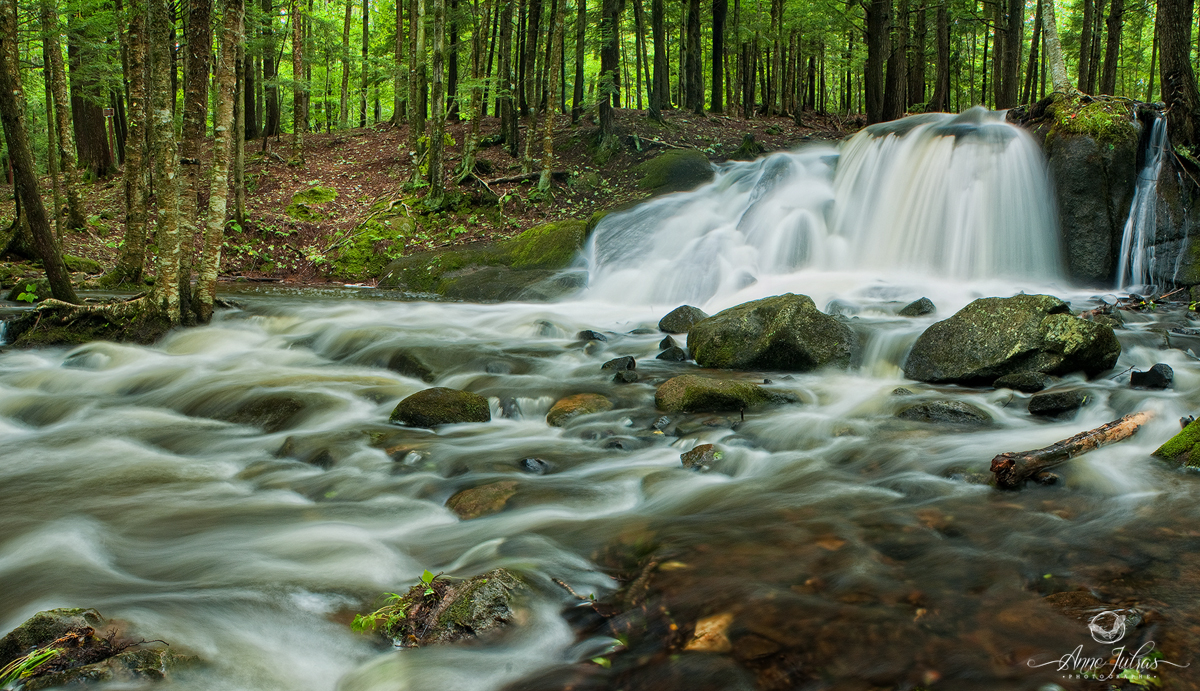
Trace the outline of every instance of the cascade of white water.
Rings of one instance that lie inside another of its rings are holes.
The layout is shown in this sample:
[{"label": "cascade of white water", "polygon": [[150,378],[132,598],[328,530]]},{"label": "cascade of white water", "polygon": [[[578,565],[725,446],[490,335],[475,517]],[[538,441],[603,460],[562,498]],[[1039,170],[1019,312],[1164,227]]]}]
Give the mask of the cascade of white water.
[{"label": "cascade of white water", "polygon": [[953,279],[1027,278],[1052,279],[1058,276],[1060,264],[1055,206],[1042,154],[1030,136],[997,113],[978,108],[959,115],[933,114],[916,116],[863,130],[839,147],[814,145],[752,161],[722,164],[711,183],[691,192],[666,196],[601,221],[586,252],[592,297],[648,303],[704,302],[716,296],[728,295],[766,277],[793,274],[800,270],[861,271],[878,275],[917,274]]},{"label": "cascade of white water", "polygon": [[1118,271],[1118,288],[1122,289],[1152,283],[1156,263],[1154,242],[1157,226],[1157,185],[1167,141],[1166,118],[1159,116],[1153,124],[1144,157],[1144,163],[1138,174],[1134,195],[1127,220],[1123,230]]}]

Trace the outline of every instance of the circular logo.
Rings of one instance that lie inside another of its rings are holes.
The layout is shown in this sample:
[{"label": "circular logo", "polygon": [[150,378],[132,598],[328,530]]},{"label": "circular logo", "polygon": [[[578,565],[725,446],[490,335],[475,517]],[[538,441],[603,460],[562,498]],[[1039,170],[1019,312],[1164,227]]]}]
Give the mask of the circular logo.
[{"label": "circular logo", "polygon": [[1126,616],[1115,611],[1104,611],[1095,615],[1088,623],[1088,628],[1094,640],[1104,644],[1112,644],[1122,639],[1125,634],[1125,628]]}]

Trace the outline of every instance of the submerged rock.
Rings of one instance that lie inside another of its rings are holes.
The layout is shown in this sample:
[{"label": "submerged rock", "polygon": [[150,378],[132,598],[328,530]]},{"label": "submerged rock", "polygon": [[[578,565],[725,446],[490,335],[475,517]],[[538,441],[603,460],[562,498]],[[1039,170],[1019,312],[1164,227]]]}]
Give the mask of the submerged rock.
[{"label": "submerged rock", "polygon": [[848,366],[857,341],[852,330],[838,319],[820,312],[808,296],[789,293],[750,302],[725,310],[694,325],[689,333],[689,347],[697,363],[705,367],[750,370],[765,369],[805,371],[828,365]]},{"label": "submerged rock", "polygon": [[706,472],[711,469],[715,462],[721,459],[722,454],[714,444],[701,444],[680,456],[683,467],[691,470],[695,470],[701,472]]},{"label": "submerged rock", "polygon": [[582,341],[594,341],[607,342],[608,340],[607,336],[599,332],[592,330],[583,330],[576,333],[576,338]]},{"label": "submerged rock", "polygon": [[514,481],[500,481],[460,491],[449,498],[445,505],[463,520],[467,520],[499,512],[504,508],[510,498],[515,494],[518,483]]},{"label": "submerged rock", "polygon": [[688,354],[686,350],[678,346],[671,346],[658,354],[655,359],[674,362],[683,362],[688,360]]},{"label": "submerged rock", "polygon": [[919,422],[982,426],[992,424],[992,418],[987,412],[973,405],[961,401],[949,400],[939,400],[912,404],[904,407],[897,413],[896,417],[906,420]]},{"label": "submerged rock", "polygon": [[1173,369],[1165,363],[1156,363],[1150,370],[1143,372],[1135,371],[1131,373],[1130,383],[1133,388],[1154,389],[1167,389],[1173,384]]},{"label": "submerged rock", "polygon": [[[670,334],[687,334],[694,324],[710,316],[698,308],[688,305],[683,305],[673,310],[661,319],[658,325],[659,331]],[[660,347],[668,347],[660,345]]]},{"label": "submerged rock", "polygon": [[390,418],[390,422],[399,422],[410,426],[431,428],[439,425],[472,422],[487,422],[491,420],[490,407],[486,398],[475,393],[442,387],[434,387],[416,393],[402,400],[393,411]]},{"label": "submerged rock", "polygon": [[1035,393],[1044,389],[1051,385],[1055,379],[1043,373],[1026,371],[1007,375],[998,378],[992,383],[995,389],[1006,388],[1025,393]]},{"label": "submerged rock", "polygon": [[1200,424],[1200,420],[1193,420],[1180,432],[1154,451],[1152,455],[1183,466],[1194,467],[1200,467]]},{"label": "submerged rock", "polygon": [[612,381],[619,384],[624,383],[633,383],[639,381],[639,376],[637,372],[630,370],[622,370],[624,371],[619,371],[613,376]]},{"label": "submerged rock", "polygon": [[795,397],[770,392],[758,385],[746,382],[710,378],[697,375],[682,375],[670,379],[658,387],[655,396],[656,407],[666,412],[706,412],[737,411],[769,403],[794,401]]},{"label": "submerged rock", "polygon": [[549,425],[557,427],[562,427],[575,418],[582,415],[604,412],[613,409],[613,403],[603,395],[591,393],[583,393],[566,397],[556,402],[547,414],[546,420]]},{"label": "submerged rock", "polygon": [[421,582],[411,587],[405,595],[391,600],[388,604],[372,613],[355,617],[355,629],[373,631],[391,640],[395,645],[411,648],[454,643],[484,637],[499,631],[516,621],[525,601],[532,594],[529,585],[517,574],[507,569],[498,569],[462,580],[435,576],[427,571]]},{"label": "submerged rock", "polygon": [[306,406],[303,400],[297,396],[286,394],[273,394],[252,400],[239,406],[233,413],[222,418],[229,422],[260,427],[267,433],[274,433],[288,427],[290,423]]},{"label": "submerged rock", "polygon": [[922,297],[900,309],[897,313],[899,316],[910,317],[922,316],[936,312],[936,308],[933,302],[926,297]]},{"label": "submerged rock", "polygon": [[606,362],[601,366],[601,370],[611,370],[621,372],[636,369],[636,360],[631,356],[622,356],[624,357],[615,358]]},{"label": "submerged rock", "polygon": [[1111,368],[1121,353],[1121,346],[1111,328],[1072,316],[1066,303],[1050,295],[1022,295],[1006,298],[983,298],[976,300],[948,319],[933,324],[916,341],[904,366],[905,376],[919,381],[971,385],[988,385],[1003,375],[1029,371],[1058,375],[1081,371],[1093,376]]},{"label": "submerged rock", "polygon": [[195,661],[192,657],[159,647],[160,642],[149,648],[128,637],[113,623],[106,620],[94,609],[64,608],[39,612],[0,640],[0,669],[35,652],[50,653],[44,661],[30,669],[21,682],[21,688],[31,691],[92,682],[141,683],[163,679],[180,666]]},{"label": "submerged rock", "polygon": [[1079,409],[1089,400],[1089,396],[1082,390],[1068,390],[1043,393],[1038,393],[1031,398],[1028,405],[1028,411],[1033,415],[1049,417],[1058,417],[1065,416]]},{"label": "submerged rock", "polygon": [[527,457],[518,462],[518,466],[522,471],[537,475],[543,475],[552,470],[551,464],[543,459],[534,457]]}]

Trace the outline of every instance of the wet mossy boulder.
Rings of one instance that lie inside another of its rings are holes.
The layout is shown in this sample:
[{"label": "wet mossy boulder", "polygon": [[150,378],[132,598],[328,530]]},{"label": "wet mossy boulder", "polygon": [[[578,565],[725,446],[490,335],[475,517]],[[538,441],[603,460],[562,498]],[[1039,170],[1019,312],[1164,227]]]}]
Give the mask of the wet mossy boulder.
[{"label": "wet mossy boulder", "polygon": [[38,302],[44,299],[52,297],[52,293],[49,282],[46,278],[42,277],[31,280],[24,280],[16,282],[6,295],[6,299],[10,301],[31,302],[28,299],[24,300],[20,299],[21,294],[25,294],[32,297],[32,302]]},{"label": "wet mossy boulder", "polygon": [[0,669],[35,652],[47,658],[27,671],[21,681],[21,688],[31,691],[88,683],[110,682],[127,684],[142,684],[167,678],[173,670],[196,661],[193,657],[175,652],[157,642],[147,645],[125,634],[116,623],[107,621],[94,609],[62,608],[37,613],[0,640]]},{"label": "wet mossy boulder", "polygon": [[390,417],[391,422],[397,422],[414,427],[432,428],[440,425],[475,422],[487,422],[491,420],[490,407],[486,398],[475,393],[442,387],[435,387],[417,392],[402,400],[393,411]]},{"label": "wet mossy boulder", "polygon": [[785,395],[773,393],[756,384],[740,381],[713,378],[689,374],[671,378],[659,386],[655,395],[655,404],[658,409],[667,412],[714,412],[743,410],[769,403],[781,403],[795,400]]},{"label": "wet mossy boulder", "polygon": [[288,427],[294,418],[306,408],[304,400],[298,396],[285,393],[277,393],[256,398],[246,402],[229,414],[218,417],[232,423],[259,427],[268,433],[275,433]]},{"label": "wet mossy boulder", "polygon": [[1093,376],[1112,368],[1122,351],[1112,328],[1072,316],[1067,304],[1052,295],[1022,295],[1006,298],[982,298],[974,301],[948,319],[933,324],[917,339],[904,365],[905,375],[911,379],[933,383],[950,383],[974,386],[990,385],[1004,375],[1026,372],[1061,375],[1078,371]]},{"label": "wet mossy boulder", "polygon": [[706,319],[709,315],[698,308],[688,305],[682,305],[664,316],[659,322],[658,327],[661,332],[672,334],[685,334],[699,321]]},{"label": "wet mossy boulder", "polygon": [[1090,397],[1085,391],[1076,389],[1038,393],[1031,397],[1028,404],[1028,412],[1032,415],[1051,418],[1059,418],[1068,417],[1072,415],[1089,401]]},{"label": "wet mossy boulder", "polygon": [[401,647],[421,647],[456,643],[490,636],[516,622],[532,593],[530,585],[518,574],[508,569],[495,570],[465,579],[452,579],[427,572],[420,583],[411,587],[403,596],[391,598],[385,606],[369,614],[356,616],[354,623],[356,629],[375,632]]},{"label": "wet mossy boulder", "polygon": [[564,427],[572,420],[578,416],[610,411],[614,406],[613,402],[603,395],[591,393],[581,393],[563,398],[556,402],[547,414],[546,420],[549,425],[556,427]]},{"label": "wet mossy boulder", "polygon": [[342,278],[364,280],[378,276],[390,262],[402,253],[406,244],[406,239],[416,235],[416,223],[411,217],[399,214],[371,218],[352,230],[348,242],[341,246],[331,264],[331,274]]},{"label": "wet mossy boulder", "polygon": [[443,278],[453,278],[457,272],[489,266],[507,265],[509,256],[500,245],[477,243],[447,250],[417,253],[393,261],[386,266],[379,280],[379,287],[398,289],[424,293],[440,293],[444,291]]},{"label": "wet mossy boulder", "polygon": [[1153,455],[1181,466],[1200,468],[1200,419],[1191,422],[1181,431],[1153,452]]},{"label": "wet mossy boulder", "polygon": [[987,412],[976,406],[961,401],[951,400],[936,400],[905,405],[895,416],[903,420],[939,424],[949,424],[973,426],[984,426],[992,424],[992,418]]},{"label": "wet mossy boulder", "polygon": [[712,180],[714,176],[713,167],[704,153],[696,149],[670,149],[644,162],[636,168],[640,177],[637,184],[639,188],[651,191],[656,194],[689,190]]},{"label": "wet mossy boulder", "polygon": [[18,348],[32,348],[56,346],[73,346],[101,340],[149,345],[157,341],[174,328],[165,314],[156,310],[144,310],[118,315],[101,310],[81,310],[69,305],[48,306],[43,304],[8,323],[6,334],[10,344]]},{"label": "wet mossy boulder", "polygon": [[849,365],[857,342],[854,332],[844,323],[819,311],[809,296],[788,293],[742,304],[726,310],[694,324],[689,331],[688,344],[692,356],[702,367],[749,370],[806,371],[829,365],[844,367]]},{"label": "wet mossy boulder", "polygon": [[499,512],[504,508],[510,498],[516,493],[518,483],[514,481],[501,481],[459,491],[446,501],[446,507],[455,513],[460,519],[467,520]]},{"label": "wet mossy boulder", "polygon": [[518,300],[539,301],[548,301],[573,292],[581,287],[578,277],[571,273],[561,274],[555,271],[539,270],[515,271],[504,266],[491,266],[462,272],[455,276],[444,279],[437,292],[446,297],[471,302],[498,302]]},{"label": "wet mossy boulder", "polygon": [[540,225],[529,229],[505,243],[511,255],[511,268],[519,270],[526,269],[563,269],[571,265],[578,251],[582,249],[588,234],[588,222],[573,220],[565,220]]},{"label": "wet mossy boulder", "polygon": [[102,272],[103,268],[100,263],[92,259],[67,255],[63,255],[63,260],[70,272],[81,272],[89,274],[98,274]]},{"label": "wet mossy boulder", "polygon": [[285,210],[286,214],[293,219],[301,221],[315,221],[327,219],[328,215],[322,207],[337,198],[338,194],[336,190],[332,188],[318,185],[310,187],[294,194]]},{"label": "wet mossy boulder", "polygon": [[932,301],[925,297],[923,297],[910,303],[902,308],[897,312],[898,316],[909,317],[915,317],[922,316],[936,312],[936,307]]},{"label": "wet mossy boulder", "polygon": [[722,458],[722,453],[714,444],[701,444],[680,455],[682,466],[687,469],[699,472],[706,472],[712,469],[716,462]]}]

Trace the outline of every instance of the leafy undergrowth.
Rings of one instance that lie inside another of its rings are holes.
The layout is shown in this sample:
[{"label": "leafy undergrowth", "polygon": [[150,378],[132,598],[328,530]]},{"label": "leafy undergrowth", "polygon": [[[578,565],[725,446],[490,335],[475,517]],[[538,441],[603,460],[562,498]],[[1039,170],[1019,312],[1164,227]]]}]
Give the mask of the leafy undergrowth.
[{"label": "leafy undergrowth", "polygon": [[[222,278],[312,283],[333,280],[372,282],[389,259],[454,245],[506,239],[540,223],[571,218],[585,220],[594,212],[644,198],[648,193],[637,188],[636,164],[664,149],[683,147],[699,149],[716,162],[735,155],[749,133],[767,151],[789,149],[807,140],[837,140],[863,125],[860,121],[808,114],[802,127],[783,117],[745,119],[717,115],[698,116],[681,111],[667,111],[664,125],[650,121],[642,111],[617,110],[617,129],[622,146],[610,153],[596,151],[596,125],[585,116],[577,125],[562,124],[555,141],[556,171],[564,172],[547,193],[539,193],[533,181],[495,182],[521,174],[520,161],[509,156],[502,144],[484,147],[478,155],[477,176],[460,185],[449,184],[447,203],[432,211],[423,204],[424,189],[408,187],[412,164],[406,148],[407,125],[396,128],[382,122],[368,128],[307,135],[305,166],[289,166],[287,137],[247,142],[246,222],[228,224],[222,262]],[[82,191],[87,227],[60,234],[64,252],[111,266],[117,261],[124,232],[123,186],[119,177],[88,184]],[[287,213],[295,195],[315,187],[333,190],[337,196],[323,195],[318,213]],[[457,168],[468,122],[450,122],[447,130],[455,143],[447,153],[447,170]],[[482,134],[486,141],[499,130],[498,119],[486,118]],[[0,215],[0,223],[10,223],[13,208],[9,204]],[[0,199],[11,199],[12,186],[0,188]],[[153,246],[146,265],[153,267]]]}]

